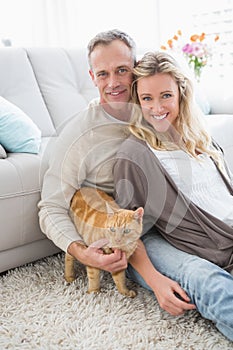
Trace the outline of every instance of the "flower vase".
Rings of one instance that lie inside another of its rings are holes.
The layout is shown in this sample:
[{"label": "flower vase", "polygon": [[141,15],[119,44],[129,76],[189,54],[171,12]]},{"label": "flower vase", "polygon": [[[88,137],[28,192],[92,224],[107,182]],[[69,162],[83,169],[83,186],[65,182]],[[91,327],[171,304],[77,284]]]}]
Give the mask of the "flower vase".
[{"label": "flower vase", "polygon": [[195,92],[195,98],[197,103],[201,110],[205,115],[210,113],[210,105],[205,91],[205,87],[202,83],[200,78],[202,77],[199,74],[196,78],[195,76],[194,88]]},{"label": "flower vase", "polygon": [[199,68],[195,68],[194,71],[194,75],[197,82],[200,83],[201,77],[201,75],[202,67],[197,67]]}]

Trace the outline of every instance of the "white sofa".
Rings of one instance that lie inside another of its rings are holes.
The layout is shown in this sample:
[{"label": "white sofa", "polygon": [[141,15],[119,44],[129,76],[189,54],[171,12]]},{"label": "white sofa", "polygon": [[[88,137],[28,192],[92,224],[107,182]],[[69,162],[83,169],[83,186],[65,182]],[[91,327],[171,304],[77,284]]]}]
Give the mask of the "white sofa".
[{"label": "white sofa", "polygon": [[[99,95],[88,74],[88,67],[85,50],[54,48],[1,48],[0,53],[0,95],[16,105],[30,117],[43,133],[40,154],[18,153],[8,153],[6,159],[0,159],[0,272],[4,271],[55,253],[60,250],[40,231],[38,220],[38,211],[37,204],[40,198],[41,178],[48,165],[47,144],[49,139],[54,140],[64,122],[86,107],[89,101]],[[47,153],[43,156],[45,148]]]},{"label": "white sofa", "polygon": [[[1,48],[0,53],[0,95],[17,106],[29,116],[42,132],[42,141],[39,154],[19,153],[8,153],[6,159],[0,159],[0,272],[31,262],[43,257],[56,253],[60,250],[52,244],[40,230],[38,219],[38,211],[37,204],[40,198],[41,181],[48,164],[48,158],[52,151],[52,147],[47,147],[49,140],[55,140],[64,122],[86,107],[89,101],[98,95],[98,91],[94,86],[89,76],[86,54],[86,50],[55,48]],[[212,96],[214,108],[211,112],[217,115],[209,115],[205,117],[208,127],[215,138],[224,148],[231,169],[233,172],[233,107],[229,112],[229,106],[220,110],[216,104],[216,97]]]}]

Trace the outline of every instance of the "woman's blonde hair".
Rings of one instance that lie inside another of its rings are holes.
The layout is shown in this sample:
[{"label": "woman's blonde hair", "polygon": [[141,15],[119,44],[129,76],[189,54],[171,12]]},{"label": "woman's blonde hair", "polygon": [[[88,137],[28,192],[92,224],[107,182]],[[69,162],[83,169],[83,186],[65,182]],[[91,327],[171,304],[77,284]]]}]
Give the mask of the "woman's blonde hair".
[{"label": "woman's blonde hair", "polygon": [[132,88],[132,98],[134,103],[140,104],[139,101],[137,91],[137,82],[142,78],[149,77],[161,73],[169,74],[177,84],[179,92],[179,113],[178,118],[176,118],[174,126],[177,133],[180,137],[181,142],[178,146],[175,142],[169,142],[168,135],[158,133],[150,124],[146,122],[141,113],[140,114],[136,113],[129,128],[131,133],[135,135],[136,137],[149,143],[152,148],[163,150],[168,150],[180,148],[185,149],[191,156],[196,157],[197,155],[197,151],[201,153],[205,152],[214,158],[218,163],[219,159],[219,152],[216,151],[212,145],[212,139],[205,129],[201,119],[201,112],[197,107],[194,101],[192,83],[188,77],[184,74],[175,59],[169,54],[161,52],[147,52],[136,65],[133,71],[134,77]]}]

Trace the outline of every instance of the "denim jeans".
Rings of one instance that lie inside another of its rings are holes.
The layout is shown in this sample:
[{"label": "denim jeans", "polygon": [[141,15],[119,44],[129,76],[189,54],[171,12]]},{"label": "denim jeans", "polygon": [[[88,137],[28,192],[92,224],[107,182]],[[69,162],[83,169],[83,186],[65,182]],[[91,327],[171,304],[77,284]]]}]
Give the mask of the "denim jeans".
[{"label": "denim jeans", "polygon": [[[157,233],[151,230],[142,237],[142,238],[148,254],[155,268],[161,273],[178,282],[180,286],[184,289],[195,305],[200,314],[205,318],[214,322],[219,331],[229,339],[233,341],[233,276],[218,266],[208,261],[194,255],[189,254],[177,249],[168,242]],[[127,271],[127,276],[145,288],[151,290],[140,275],[129,265]]]}]

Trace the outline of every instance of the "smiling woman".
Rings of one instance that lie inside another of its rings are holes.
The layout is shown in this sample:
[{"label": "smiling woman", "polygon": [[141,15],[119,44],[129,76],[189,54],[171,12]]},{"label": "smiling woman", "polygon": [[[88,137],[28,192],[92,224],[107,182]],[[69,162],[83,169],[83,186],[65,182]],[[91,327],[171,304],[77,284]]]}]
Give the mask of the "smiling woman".
[{"label": "smiling woman", "polygon": [[145,80],[146,79],[139,79],[137,83],[138,98],[143,111],[144,117],[148,123],[152,125],[153,128],[159,132],[166,132],[172,123],[174,124],[179,112],[179,91],[176,82],[172,79],[170,75],[161,73],[149,77]]},{"label": "smiling woman", "polygon": [[[147,52],[134,67],[133,100],[142,108],[142,113],[133,115],[129,128],[131,135],[120,145],[114,167],[115,198],[119,205],[128,209],[144,207],[144,235],[142,235],[140,244],[130,259],[129,275],[142,286],[153,291],[161,307],[173,315],[179,315],[190,307],[196,308],[202,316],[215,322],[217,329],[233,341],[233,278],[228,272],[232,271],[233,265],[232,257],[233,249],[232,235],[233,231],[233,176],[229,170],[220,147],[212,138],[203,123],[203,117],[194,104],[192,84],[172,56],[162,52]],[[165,284],[157,274],[159,270],[173,281],[177,281],[180,285]],[[225,312],[225,304],[232,307],[231,312]],[[221,286],[221,293],[214,287]],[[161,293],[157,285],[163,286]],[[172,298],[178,294],[180,298]],[[164,300],[169,295],[168,301]]]}]

